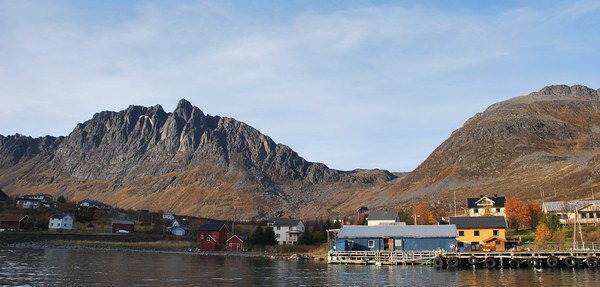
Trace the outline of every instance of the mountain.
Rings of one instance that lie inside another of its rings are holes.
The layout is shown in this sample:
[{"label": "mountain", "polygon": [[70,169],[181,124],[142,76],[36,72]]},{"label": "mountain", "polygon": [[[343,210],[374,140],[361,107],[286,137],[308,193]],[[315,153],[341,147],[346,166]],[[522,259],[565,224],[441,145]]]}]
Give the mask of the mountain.
[{"label": "mountain", "polygon": [[95,114],[92,119],[79,125],[66,137],[51,137],[33,138],[20,135],[0,136],[0,186],[10,195],[39,192],[61,195],[77,200],[89,197],[123,208],[139,208],[174,211],[178,213],[211,218],[246,220],[282,215],[309,217],[352,214],[363,205],[371,209],[410,206],[417,202],[429,202],[439,214],[450,211],[455,193],[459,209],[464,207],[466,197],[495,193],[527,199],[542,199],[547,200],[591,197],[593,188],[597,189],[600,175],[600,91],[577,85],[571,86],[558,85],[545,87],[537,92],[496,103],[470,119],[439,146],[423,163],[410,173],[393,173],[383,170],[338,171],[319,163],[308,162],[288,147],[277,143],[257,130],[235,119],[208,115],[182,99],[174,111],[168,114],[160,106],[148,107],[132,106],[120,112],[103,112]]},{"label": "mountain", "polygon": [[398,176],[383,170],[337,171],[319,163],[308,162],[288,147],[277,143],[250,126],[231,118],[207,115],[186,100],[181,100],[173,113],[167,113],[159,105],[151,107],[131,106],[120,112],[105,111],[95,114],[91,120],[76,126],[69,136],[33,138],[20,135],[0,137],[0,185],[12,194],[43,192],[79,200],[89,197],[123,208],[144,208],[170,210],[183,214],[224,219],[248,219],[287,214],[291,215],[324,213],[323,206],[333,198],[349,196],[354,190],[377,189],[395,180]]},{"label": "mountain", "polygon": [[[397,182],[386,194],[397,202],[429,200],[450,203],[455,191],[458,199],[481,194],[502,194],[530,199],[542,199],[591,197],[592,187],[597,187],[600,171],[600,91],[579,85],[571,86],[559,85],[545,87],[539,91],[495,104],[470,119],[459,129],[455,131],[415,170]],[[465,206],[464,200],[460,200],[458,205]]]}]

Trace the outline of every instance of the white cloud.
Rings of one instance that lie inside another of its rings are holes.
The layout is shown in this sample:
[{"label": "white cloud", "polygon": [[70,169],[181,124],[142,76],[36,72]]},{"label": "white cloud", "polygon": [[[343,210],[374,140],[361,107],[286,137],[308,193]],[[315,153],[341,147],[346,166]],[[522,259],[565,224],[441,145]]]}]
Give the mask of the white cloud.
[{"label": "white cloud", "polygon": [[[244,14],[225,5],[207,3],[164,7],[144,5],[116,21],[101,21],[86,18],[82,10],[59,5],[3,1],[0,8],[0,65],[0,134],[65,135],[79,122],[89,119],[93,113],[102,110],[120,110],[131,104],[153,105],[159,103],[170,111],[183,96],[209,114],[236,117],[291,147],[310,160],[323,162],[335,168],[377,167],[398,170],[411,170],[466,119],[493,102],[540,88],[554,80],[598,85],[597,74],[591,71],[582,75],[573,67],[551,72],[545,65],[558,65],[584,59],[591,65],[599,62],[591,47],[597,47],[598,37],[590,39],[588,34],[567,33],[580,26],[598,23],[593,18],[579,23],[573,14],[599,13],[593,4],[568,3],[570,13],[562,13],[565,6],[548,10],[516,7],[490,15],[458,14],[434,8],[376,7],[359,7],[329,12],[300,13],[282,20]],[[568,53],[574,49],[584,52],[574,55]],[[573,45],[584,38],[587,42]],[[554,30],[545,27],[563,27]]]}]

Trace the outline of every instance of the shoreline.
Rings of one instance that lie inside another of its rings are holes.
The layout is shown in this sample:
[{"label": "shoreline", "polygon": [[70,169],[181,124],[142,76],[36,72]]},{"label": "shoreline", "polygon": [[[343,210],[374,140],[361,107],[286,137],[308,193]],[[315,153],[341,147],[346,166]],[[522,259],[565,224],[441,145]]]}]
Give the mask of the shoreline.
[{"label": "shoreline", "polygon": [[183,249],[140,248],[133,246],[98,246],[93,244],[97,242],[71,242],[62,241],[58,242],[25,242],[4,244],[0,244],[0,248],[29,249],[62,249],[71,250],[94,251],[101,252],[106,251],[115,252],[157,253],[166,254],[175,254],[193,256],[208,256],[231,257],[257,258],[271,260],[300,261],[325,262],[324,258],[312,256],[308,254],[286,253],[286,254],[250,251],[250,252],[207,251],[200,251],[196,248],[187,250]]}]

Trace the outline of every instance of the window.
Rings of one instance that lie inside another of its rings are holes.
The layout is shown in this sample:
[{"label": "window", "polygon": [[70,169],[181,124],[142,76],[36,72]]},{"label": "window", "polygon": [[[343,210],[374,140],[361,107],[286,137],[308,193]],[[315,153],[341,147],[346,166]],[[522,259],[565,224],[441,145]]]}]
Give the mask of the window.
[{"label": "window", "polygon": [[457,241],[457,247],[462,248],[464,248],[464,243],[459,241],[458,243]]},{"label": "window", "polygon": [[475,208],[474,211],[474,213],[477,213],[475,214],[479,213],[479,209]]},{"label": "window", "polygon": [[500,241],[496,241],[496,245],[500,245],[503,243]]},{"label": "window", "polygon": [[459,231],[459,236],[464,236],[464,231]]},{"label": "window", "polygon": [[276,238],[280,238],[280,234],[276,234],[275,236]]},{"label": "window", "polygon": [[496,212],[499,213],[500,213],[501,209],[500,211],[500,208],[496,208]]},{"label": "window", "polygon": [[279,226],[278,225],[276,229],[278,230],[281,230],[281,227]]},{"label": "window", "polygon": [[475,231],[474,232],[474,236],[479,236],[480,234],[481,233],[477,230]]},{"label": "window", "polygon": [[499,235],[499,231],[497,230],[493,230],[493,234],[494,236],[498,236]]},{"label": "window", "polygon": [[201,239],[204,239],[204,235],[201,235]]},{"label": "window", "polygon": [[368,243],[368,247],[370,248],[374,248],[375,246],[375,241],[373,240],[369,240]]}]

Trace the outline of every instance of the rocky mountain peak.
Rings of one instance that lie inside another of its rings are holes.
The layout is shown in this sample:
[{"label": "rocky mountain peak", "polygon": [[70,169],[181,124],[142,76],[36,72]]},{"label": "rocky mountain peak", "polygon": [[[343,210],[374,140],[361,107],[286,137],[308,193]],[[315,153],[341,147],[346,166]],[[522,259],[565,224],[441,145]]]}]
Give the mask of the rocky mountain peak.
[{"label": "rocky mountain peak", "polygon": [[551,85],[543,88],[536,93],[540,95],[557,96],[570,96],[591,98],[596,99],[600,98],[599,96],[599,92],[586,86],[580,85],[566,86],[568,85]]}]

